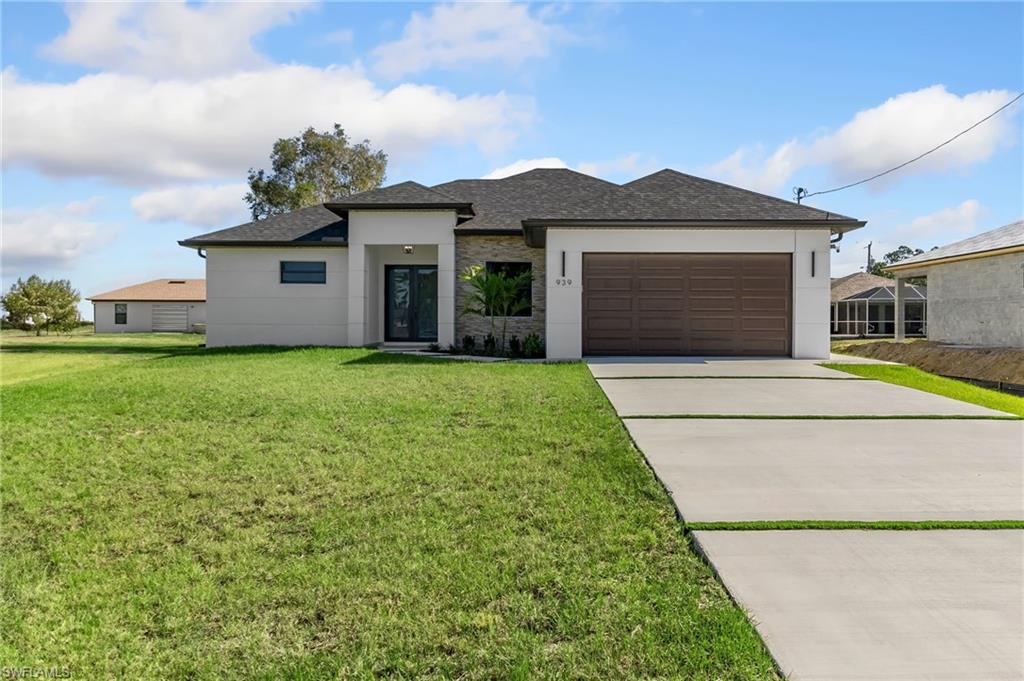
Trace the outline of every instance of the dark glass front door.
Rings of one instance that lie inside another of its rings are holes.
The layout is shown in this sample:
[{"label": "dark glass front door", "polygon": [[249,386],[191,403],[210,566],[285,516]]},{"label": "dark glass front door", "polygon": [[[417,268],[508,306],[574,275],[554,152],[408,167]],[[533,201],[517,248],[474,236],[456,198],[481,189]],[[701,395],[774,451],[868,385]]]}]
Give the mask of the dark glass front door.
[{"label": "dark glass front door", "polygon": [[385,340],[395,342],[414,341],[437,342],[437,265],[387,265],[385,269]]}]

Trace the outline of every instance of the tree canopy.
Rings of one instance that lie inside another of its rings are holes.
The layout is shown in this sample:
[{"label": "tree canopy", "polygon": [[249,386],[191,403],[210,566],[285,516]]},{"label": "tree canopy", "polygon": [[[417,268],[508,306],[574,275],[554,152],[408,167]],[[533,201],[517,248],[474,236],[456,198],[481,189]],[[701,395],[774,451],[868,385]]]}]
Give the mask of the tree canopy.
[{"label": "tree canopy", "polygon": [[896,249],[882,256],[881,260],[874,261],[869,269],[869,273],[893,279],[894,275],[884,270],[884,268],[925,252],[924,250],[917,248],[912,248],[905,245],[901,245]]},{"label": "tree canopy", "polygon": [[77,307],[80,300],[79,292],[73,288],[69,280],[44,280],[35,274],[25,280],[19,279],[0,300],[7,315],[6,321],[13,326],[25,330],[34,330],[38,336],[44,331],[69,331],[79,324],[80,318]]},{"label": "tree canopy", "polygon": [[245,196],[254,220],[337,199],[359,192],[380,187],[385,178],[388,156],[381,150],[372,149],[368,140],[355,144],[351,143],[340,125],[335,124],[333,131],[318,132],[311,126],[298,136],[278,139],[274,144],[270,155],[271,171],[250,169],[248,175],[249,191]]}]

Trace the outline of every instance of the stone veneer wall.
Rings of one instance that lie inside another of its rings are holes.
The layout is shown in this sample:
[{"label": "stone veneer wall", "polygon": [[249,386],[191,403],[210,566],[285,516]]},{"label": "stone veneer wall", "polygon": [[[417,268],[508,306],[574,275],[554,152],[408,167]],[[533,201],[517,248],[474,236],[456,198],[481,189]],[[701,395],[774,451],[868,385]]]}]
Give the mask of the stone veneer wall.
[{"label": "stone veneer wall", "polygon": [[[456,235],[455,247],[456,275],[460,275],[468,267],[475,264],[483,266],[487,261],[514,262],[531,262],[533,275],[532,286],[532,315],[528,317],[508,317],[507,333],[509,337],[514,335],[522,339],[530,333],[535,333],[544,339],[545,331],[546,286],[545,273],[545,249],[527,247],[521,235],[497,236]],[[456,310],[456,343],[460,345],[465,334],[476,336],[478,347],[490,330],[490,319],[471,314],[461,315],[465,300],[471,288],[468,282],[457,279],[455,292]],[[496,322],[496,336],[500,331],[500,318]]]}]

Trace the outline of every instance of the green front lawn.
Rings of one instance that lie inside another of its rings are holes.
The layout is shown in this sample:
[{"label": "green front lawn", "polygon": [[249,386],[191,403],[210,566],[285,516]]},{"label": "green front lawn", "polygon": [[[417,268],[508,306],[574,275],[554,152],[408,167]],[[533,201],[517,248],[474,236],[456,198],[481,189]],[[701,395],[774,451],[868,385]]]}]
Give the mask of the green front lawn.
[{"label": "green front lawn", "polygon": [[4,335],[0,354],[3,454],[0,578],[0,656],[4,666],[68,666],[76,678],[321,678],[325,677],[562,678],[652,677],[698,679],[776,679],[770,659],[753,628],[686,542],[665,492],[653,477],[584,366],[459,363],[344,349],[207,351],[194,336],[19,338]]},{"label": "green front lawn", "polygon": [[825,367],[842,371],[865,378],[873,379],[904,386],[948,397],[970,403],[1024,417],[1024,398],[970,384],[963,381],[938,376],[913,367],[899,365],[843,363],[825,363]]}]

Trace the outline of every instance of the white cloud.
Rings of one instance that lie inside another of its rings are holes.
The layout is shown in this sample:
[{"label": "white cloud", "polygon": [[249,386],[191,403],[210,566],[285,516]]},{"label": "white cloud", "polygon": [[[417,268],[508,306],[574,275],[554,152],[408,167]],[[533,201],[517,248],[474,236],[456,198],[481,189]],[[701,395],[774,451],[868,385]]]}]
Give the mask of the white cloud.
[{"label": "white cloud", "polygon": [[[642,174],[652,171],[655,167],[654,159],[646,159],[638,153],[634,152],[618,158],[601,161],[581,161],[571,168],[577,171],[592,176],[605,178],[610,175],[616,175],[628,173],[633,175]],[[499,179],[538,168],[570,168],[570,164],[558,157],[544,157],[533,159],[521,159],[491,171],[482,179]]]},{"label": "white cloud", "polygon": [[[1015,94],[1005,90],[980,91],[960,96],[949,92],[941,84],[892,97],[879,106],[856,113],[851,120],[834,132],[820,134],[809,141],[790,140],[766,156],[762,147],[743,147],[710,168],[713,174],[736,184],[767,192],[777,191],[801,168],[816,166],[827,168],[837,183],[854,181],[888,169],[912,158],[974,124],[1012,99]],[[1021,106],[1016,105],[938,151],[884,179],[871,183],[868,187],[876,190],[908,175],[961,169],[989,158],[999,147],[1014,144],[1017,138],[1016,116]]]},{"label": "white cloud", "polygon": [[501,167],[494,169],[489,174],[484,175],[482,179],[500,179],[538,168],[567,168],[568,164],[560,158],[554,157],[544,157],[546,158],[528,159],[522,159]]},{"label": "white cloud", "polygon": [[118,226],[88,219],[100,201],[96,198],[85,201],[77,201],[58,207],[51,206],[28,209],[5,209],[0,217],[3,227],[2,255],[4,268],[17,267],[66,265],[88,252],[95,250],[110,242],[119,230]]},{"label": "white cloud", "polygon": [[969,199],[956,206],[939,210],[913,219],[906,223],[888,224],[886,220],[868,220],[868,227],[848,235],[859,239],[851,244],[847,239],[841,242],[840,254],[834,254],[832,260],[832,276],[836,277],[864,270],[866,265],[868,243],[872,242],[872,255],[877,260],[902,245],[926,250],[960,240],[981,231],[981,223],[987,211],[977,199]]},{"label": "white cloud", "polygon": [[184,185],[149,191],[132,198],[131,205],[135,215],[140,219],[151,222],[178,221],[202,227],[224,227],[247,221],[250,215],[243,198],[249,187],[245,182],[219,185]]},{"label": "white cloud", "polygon": [[290,22],[296,14],[312,5],[308,2],[249,2],[187,4],[183,2],[144,2],[69,3],[64,7],[70,23],[68,31],[44,47],[44,54],[58,60],[121,72],[160,76],[195,77],[266,65],[266,60],[253,49],[252,38],[277,25]]},{"label": "white cloud", "polygon": [[532,100],[504,94],[458,96],[441,88],[404,83],[386,91],[375,86],[358,67],[285,65],[195,80],[159,79],[114,73],[88,75],[66,84],[23,81],[11,67],[3,71],[1,84],[4,94],[2,145],[4,163],[30,166],[49,175],[98,176],[129,184],[204,180],[241,175],[251,166],[265,166],[274,139],[296,134],[308,126],[328,130],[337,120],[355,140],[366,138],[398,160],[418,155],[435,144],[474,144],[486,152],[499,151],[512,141],[520,128],[532,115]]},{"label": "white cloud", "polygon": [[939,245],[965,238],[978,230],[980,221],[986,211],[977,199],[968,199],[957,206],[940,210],[914,219],[905,225],[900,225],[889,232],[887,238],[892,241],[927,249]]},{"label": "white cloud", "polygon": [[442,4],[434,7],[428,16],[415,11],[398,40],[378,46],[373,52],[376,70],[387,76],[394,77],[440,68],[449,69],[472,63],[495,62],[516,65],[532,58],[547,56],[554,44],[572,39],[570,32],[554,22],[558,11],[552,6],[545,6],[536,11],[528,4],[497,2]]}]

